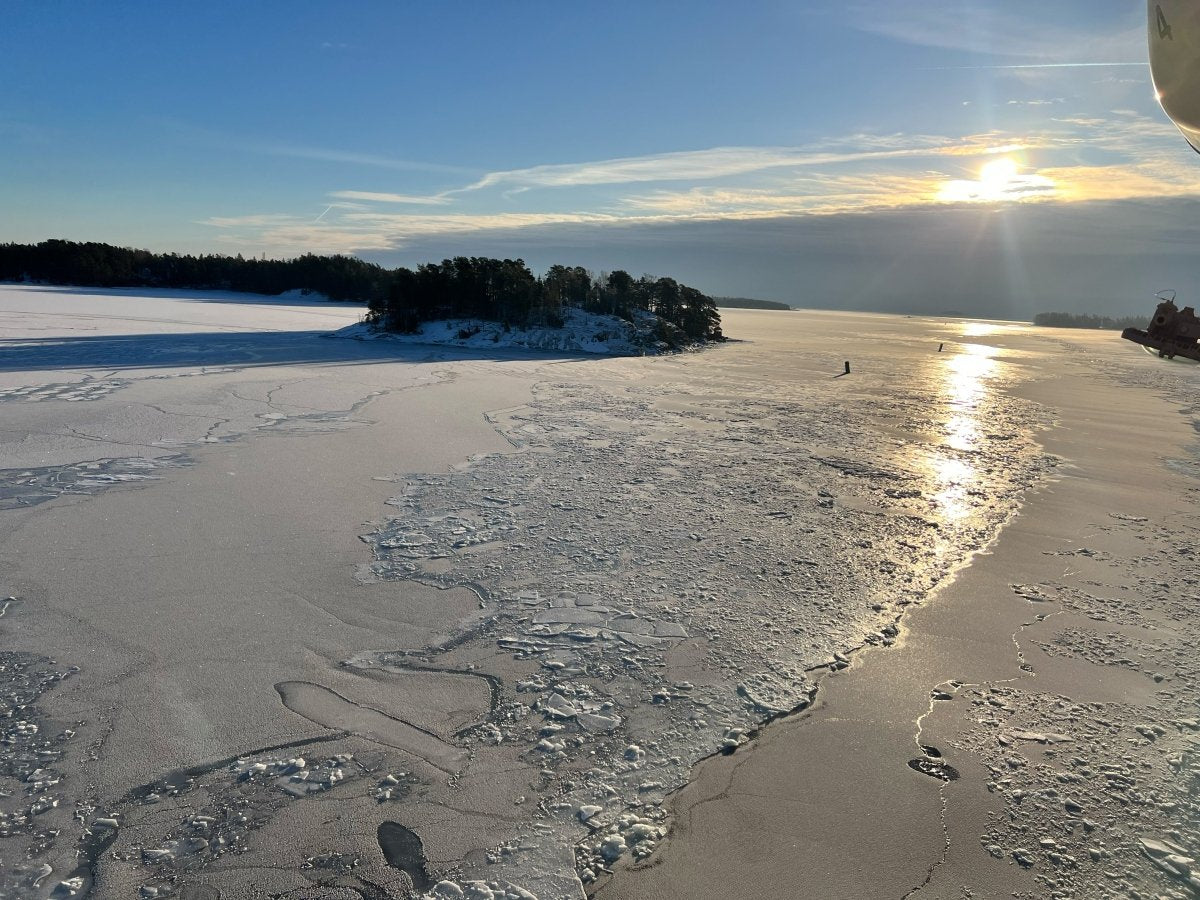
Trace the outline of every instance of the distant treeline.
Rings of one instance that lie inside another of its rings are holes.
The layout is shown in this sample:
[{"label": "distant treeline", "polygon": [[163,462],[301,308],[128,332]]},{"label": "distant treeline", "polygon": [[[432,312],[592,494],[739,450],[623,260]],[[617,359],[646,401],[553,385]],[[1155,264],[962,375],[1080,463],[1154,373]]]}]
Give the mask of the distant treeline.
[{"label": "distant treeline", "polygon": [[369,320],[388,330],[413,331],[424,321],[448,318],[481,318],[518,326],[532,324],[561,325],[564,306],[633,319],[638,310],[653,313],[662,320],[662,339],[675,346],[688,341],[722,340],[716,300],[671,278],[635,277],[619,270],[597,276],[580,267],[553,266],[542,278],[536,278],[523,261],[467,257],[392,270],[345,255],[323,256],[308,254],[289,260],[248,259],[241,256],[163,254],[99,243],[50,240],[34,245],[0,244],[0,281],[27,281],[76,286],[176,288],[219,290],[275,295],[293,290],[312,291],[334,300],[367,303]]},{"label": "distant treeline", "polygon": [[516,325],[563,325],[562,310],[568,306],[632,321],[639,311],[657,315],[661,321],[660,339],[673,346],[695,341],[722,340],[720,316],[714,299],[671,278],[633,277],[620,269],[597,276],[580,267],[552,266],[541,279],[534,276],[523,260],[460,257],[420,266],[415,271],[403,268],[394,271],[385,297],[371,301],[369,319],[387,330],[414,331],[422,321],[461,318],[480,318]]},{"label": "distant treeline", "polygon": [[157,287],[222,290],[275,295],[296,289],[317,292],[333,300],[366,302],[385,295],[391,275],[385,268],[348,256],[319,256],[308,254],[289,260],[263,260],[239,256],[162,254],[92,242],[82,243],[50,239],[36,245],[0,244],[0,281],[27,280],[54,284],[103,287]]},{"label": "distant treeline", "polygon": [[1122,330],[1129,327],[1142,328],[1149,322],[1150,315],[1115,317],[1090,314],[1076,314],[1061,312],[1046,312],[1035,315],[1034,325],[1047,327]]},{"label": "distant treeline", "polygon": [[791,310],[792,306],[781,302],[738,297],[714,297],[718,307],[775,310]]}]

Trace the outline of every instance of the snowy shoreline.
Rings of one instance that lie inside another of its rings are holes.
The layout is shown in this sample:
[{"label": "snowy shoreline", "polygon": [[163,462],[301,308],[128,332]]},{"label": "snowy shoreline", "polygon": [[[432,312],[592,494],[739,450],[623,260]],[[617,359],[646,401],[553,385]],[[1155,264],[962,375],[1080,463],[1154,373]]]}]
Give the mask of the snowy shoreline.
[{"label": "snowy shoreline", "polygon": [[660,320],[652,314],[637,310],[632,322],[613,316],[596,314],[569,307],[562,310],[563,327],[535,326],[509,326],[499,322],[480,319],[449,319],[423,323],[416,333],[409,334],[386,331],[365,321],[341,329],[328,336],[358,340],[378,340],[406,344],[450,346],[474,349],[514,349],[610,356],[649,356],[672,352],[672,348],[656,336]]}]

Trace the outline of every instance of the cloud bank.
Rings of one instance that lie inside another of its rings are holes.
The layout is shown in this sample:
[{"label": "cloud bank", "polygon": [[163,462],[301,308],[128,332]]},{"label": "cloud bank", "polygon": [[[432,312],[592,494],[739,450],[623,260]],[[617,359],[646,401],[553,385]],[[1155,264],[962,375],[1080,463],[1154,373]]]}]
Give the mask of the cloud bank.
[{"label": "cloud bank", "polygon": [[1167,201],[1097,201],[1075,204],[1019,204],[1000,207],[969,205],[822,216],[778,217],[744,221],[707,221],[605,225],[579,223],[472,234],[425,236],[400,251],[368,254],[389,266],[459,255],[521,257],[540,270],[554,263],[579,264],[597,271],[625,268],[633,273],[671,274],[714,294],[754,296],[808,307],[936,314],[951,310],[974,316],[1027,319],[1038,311],[1067,310],[1115,314],[1150,311],[1155,290],[1176,287],[1184,303],[1200,298],[1200,263],[1193,249],[1200,244],[1200,199]]}]

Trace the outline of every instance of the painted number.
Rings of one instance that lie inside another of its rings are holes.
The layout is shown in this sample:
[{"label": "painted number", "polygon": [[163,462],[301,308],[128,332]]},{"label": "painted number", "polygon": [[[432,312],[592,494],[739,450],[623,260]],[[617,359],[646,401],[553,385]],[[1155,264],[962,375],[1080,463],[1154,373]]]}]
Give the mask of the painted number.
[{"label": "painted number", "polygon": [[1162,10],[1161,5],[1156,4],[1156,22],[1160,39],[1173,40],[1172,30]]}]

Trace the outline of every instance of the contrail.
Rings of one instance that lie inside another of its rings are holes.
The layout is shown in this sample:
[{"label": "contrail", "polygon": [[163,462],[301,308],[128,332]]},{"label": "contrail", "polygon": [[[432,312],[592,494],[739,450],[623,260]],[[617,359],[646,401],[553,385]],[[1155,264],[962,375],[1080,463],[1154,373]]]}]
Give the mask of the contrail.
[{"label": "contrail", "polygon": [[999,65],[949,66],[927,67],[926,70],[1010,70],[1033,69],[1072,68],[1105,67],[1133,67],[1146,68],[1149,63],[1141,62],[1080,62],[1078,63],[1053,63],[1031,64]]},{"label": "contrail", "polygon": [[314,219],[313,224],[320,222],[325,216],[334,206],[330,205],[318,216]]}]

